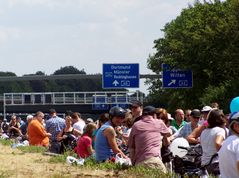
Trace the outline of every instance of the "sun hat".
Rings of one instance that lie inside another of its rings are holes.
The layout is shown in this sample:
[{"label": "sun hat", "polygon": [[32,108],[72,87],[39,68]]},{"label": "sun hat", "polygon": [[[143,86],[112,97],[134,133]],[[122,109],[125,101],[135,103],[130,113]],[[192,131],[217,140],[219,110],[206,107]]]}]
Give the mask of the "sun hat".
[{"label": "sun hat", "polygon": [[208,112],[212,110],[213,109],[209,106],[204,106],[201,111],[202,112]]}]

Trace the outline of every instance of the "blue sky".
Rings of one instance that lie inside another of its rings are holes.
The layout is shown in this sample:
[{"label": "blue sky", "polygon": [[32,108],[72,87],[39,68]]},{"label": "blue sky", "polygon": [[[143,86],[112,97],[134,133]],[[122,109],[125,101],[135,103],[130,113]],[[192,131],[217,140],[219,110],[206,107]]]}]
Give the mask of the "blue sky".
[{"label": "blue sky", "polygon": [[15,73],[19,76],[34,73],[37,71],[42,71],[49,75],[61,67],[72,65],[78,68],[79,70],[84,69],[87,74],[102,73],[102,63],[140,63],[140,74],[153,73],[148,70],[146,65],[147,57],[154,52],[153,47],[154,40],[163,36],[161,30],[167,22],[169,22],[178,16],[183,8],[189,7],[187,6],[195,0],[0,0],[0,71],[10,71]]}]

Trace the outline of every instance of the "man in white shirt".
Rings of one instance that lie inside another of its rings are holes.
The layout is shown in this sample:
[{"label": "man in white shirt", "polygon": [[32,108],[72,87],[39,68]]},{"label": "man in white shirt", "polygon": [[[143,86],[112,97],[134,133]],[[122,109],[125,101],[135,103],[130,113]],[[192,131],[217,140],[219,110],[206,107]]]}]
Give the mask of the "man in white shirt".
[{"label": "man in white shirt", "polygon": [[75,111],[72,115],[73,123],[73,128],[78,130],[79,132],[80,130],[81,136],[83,134],[85,125],[86,125],[84,120],[80,118],[82,117],[81,116],[80,113],[76,112]]}]

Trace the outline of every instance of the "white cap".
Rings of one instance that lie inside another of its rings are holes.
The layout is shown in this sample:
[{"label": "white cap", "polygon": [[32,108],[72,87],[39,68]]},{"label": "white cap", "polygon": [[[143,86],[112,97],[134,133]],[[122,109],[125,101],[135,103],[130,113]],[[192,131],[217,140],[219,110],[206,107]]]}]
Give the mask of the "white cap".
[{"label": "white cap", "polygon": [[202,112],[208,112],[212,110],[213,109],[209,106],[204,106],[201,111]]},{"label": "white cap", "polygon": [[174,120],[174,118],[172,118],[170,113],[167,113],[169,121],[170,120]]}]

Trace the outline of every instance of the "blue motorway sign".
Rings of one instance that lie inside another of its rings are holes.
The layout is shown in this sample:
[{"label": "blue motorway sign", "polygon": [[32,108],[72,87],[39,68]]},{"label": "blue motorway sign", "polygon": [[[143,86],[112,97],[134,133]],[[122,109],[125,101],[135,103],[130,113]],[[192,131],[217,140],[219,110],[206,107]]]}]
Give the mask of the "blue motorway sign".
[{"label": "blue motorway sign", "polygon": [[107,103],[107,97],[103,95],[96,95],[92,97],[94,98],[93,99],[92,110],[108,110],[109,106]]},{"label": "blue motorway sign", "polygon": [[105,88],[139,88],[139,64],[103,64],[103,68],[102,87]]},{"label": "blue motorway sign", "polygon": [[169,65],[167,64],[162,64],[162,88],[192,88],[193,86],[193,77],[192,72],[193,71],[189,70],[171,69]]},{"label": "blue motorway sign", "polygon": [[128,97],[125,95],[122,96],[118,95],[114,95],[116,96],[111,96],[111,103],[112,101],[111,107],[116,106],[123,107],[121,108],[127,109],[129,107],[127,103],[128,103]]}]

